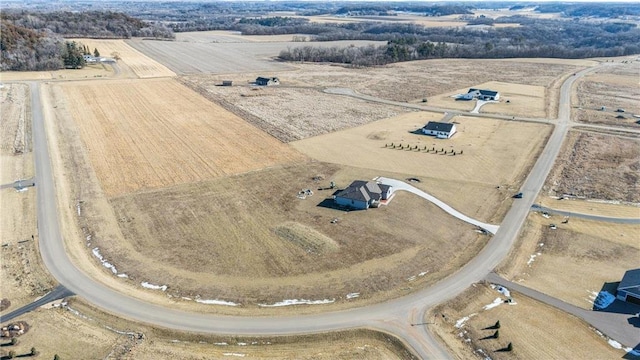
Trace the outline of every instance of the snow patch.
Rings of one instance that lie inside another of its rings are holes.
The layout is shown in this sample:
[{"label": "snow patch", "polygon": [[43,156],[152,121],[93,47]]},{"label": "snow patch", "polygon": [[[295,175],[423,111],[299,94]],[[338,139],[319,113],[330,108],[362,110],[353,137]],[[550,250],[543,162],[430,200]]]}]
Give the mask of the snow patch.
[{"label": "snow patch", "polygon": [[167,291],[167,285],[161,285],[163,286],[157,285],[155,285],[147,282],[143,282],[142,281],[141,286],[148,289],[157,290]]},{"label": "snow patch", "polygon": [[356,298],[360,296],[360,293],[350,293],[346,295],[346,299],[351,299]]},{"label": "snow patch", "polygon": [[238,306],[239,304],[232,302],[214,299],[215,300],[208,300],[196,299],[195,301],[202,304],[215,305],[234,306]]},{"label": "snow patch", "polygon": [[528,266],[532,266],[530,265],[534,262],[535,258],[539,255],[534,254],[529,256],[531,257],[530,258],[527,263]]},{"label": "snow patch", "polygon": [[128,275],[124,273],[120,273],[122,274],[118,274],[117,277],[122,278],[128,278]]},{"label": "snow patch", "polygon": [[622,349],[622,345],[618,342],[612,339],[609,339],[608,342],[609,345],[616,349]]},{"label": "snow patch", "polygon": [[228,356],[245,357],[246,355],[247,354],[238,353],[223,353],[224,356]]},{"label": "snow patch", "polygon": [[427,271],[423,272],[422,272],[417,275],[420,277],[421,277],[427,274],[429,272]]},{"label": "snow patch", "polygon": [[296,305],[310,305],[329,304],[335,302],[335,299],[312,300],[300,299],[288,299],[283,301],[272,304],[258,304],[258,306],[263,307],[276,307]]},{"label": "snow patch", "polygon": [[95,247],[92,251],[93,255],[98,258],[103,266],[111,270],[113,274],[117,274],[118,273],[116,267],[103,258],[103,256],[101,255],[98,247]]},{"label": "snow patch", "polygon": [[221,346],[226,346],[229,344],[225,342],[220,342],[218,343],[214,343],[214,345]]},{"label": "snow patch", "polygon": [[503,302],[504,301],[500,298],[496,298],[492,303],[484,306],[483,308],[484,310],[488,310],[496,307],[502,304]]},{"label": "snow patch", "polygon": [[466,316],[456,321],[456,324],[454,325],[456,328],[460,328],[464,326],[466,322],[467,321],[474,316],[478,314],[474,313],[467,316]]}]

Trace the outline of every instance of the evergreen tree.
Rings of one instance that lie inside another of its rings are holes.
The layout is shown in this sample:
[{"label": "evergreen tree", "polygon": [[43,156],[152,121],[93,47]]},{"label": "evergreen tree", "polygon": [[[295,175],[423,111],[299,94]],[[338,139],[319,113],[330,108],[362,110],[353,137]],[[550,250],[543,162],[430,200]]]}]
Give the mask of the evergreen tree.
[{"label": "evergreen tree", "polygon": [[94,54],[93,52],[94,57],[100,57],[100,54],[97,48],[94,48]]}]

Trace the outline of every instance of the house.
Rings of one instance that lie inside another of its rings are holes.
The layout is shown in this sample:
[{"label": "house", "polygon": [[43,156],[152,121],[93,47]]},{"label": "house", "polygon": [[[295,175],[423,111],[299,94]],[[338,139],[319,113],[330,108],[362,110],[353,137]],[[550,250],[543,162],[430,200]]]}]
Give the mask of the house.
[{"label": "house", "polygon": [[377,207],[381,200],[388,200],[391,196],[393,190],[391,186],[377,183],[372,181],[368,181],[356,180],[350,184],[347,188],[339,192],[333,197],[336,204],[357,209],[367,209],[370,207]]},{"label": "house", "polygon": [[222,82],[222,86],[232,86],[233,83],[232,80],[223,80]]},{"label": "house", "polygon": [[445,139],[449,138],[455,134],[456,130],[455,124],[451,123],[433,122],[429,121],[421,130],[424,135],[433,135],[439,138]]},{"label": "house", "polygon": [[86,63],[93,63],[97,62],[97,60],[94,56],[88,55],[83,55],[83,57]]},{"label": "house", "polygon": [[640,305],[640,268],[626,271],[617,289],[617,298],[620,300],[635,304]]},{"label": "house", "polygon": [[264,86],[275,85],[279,85],[279,79],[276,77],[267,78],[263,77],[258,77],[255,82],[256,85]]},{"label": "house", "polygon": [[475,99],[487,101],[495,101],[499,100],[500,96],[499,92],[490,90],[470,88],[467,94],[460,95],[455,99],[462,100],[470,100]]}]

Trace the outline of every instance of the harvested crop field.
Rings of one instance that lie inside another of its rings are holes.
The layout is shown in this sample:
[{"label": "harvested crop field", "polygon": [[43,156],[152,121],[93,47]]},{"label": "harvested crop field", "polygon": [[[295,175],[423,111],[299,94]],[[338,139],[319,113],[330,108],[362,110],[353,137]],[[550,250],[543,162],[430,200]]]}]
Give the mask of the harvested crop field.
[{"label": "harvested crop field", "polygon": [[118,62],[124,62],[130,70],[134,72],[136,76],[140,78],[167,77],[175,76],[176,74],[163,65],[152,59],[130,46],[123,40],[116,40],[92,39],[83,38],[75,40],[80,43],[86,45],[91,49],[98,49],[102,57],[113,57],[115,53],[122,59]]},{"label": "harvested crop field", "polygon": [[284,142],[289,142],[357,126],[369,123],[378,120],[391,117],[410,111],[400,107],[368,102],[352,98],[327,94],[316,88],[293,88],[282,86],[261,87],[249,86],[215,86],[213,82],[194,76],[183,79],[184,83],[208,97],[215,102],[224,104],[233,111],[238,111],[241,116],[252,124]]},{"label": "harvested crop field", "polygon": [[[515,292],[510,292],[516,304],[512,305],[502,304],[496,307],[484,310],[484,306],[491,304],[496,298],[506,298],[487,285],[477,284],[455,298],[431,310],[427,315],[424,322],[435,322],[428,327],[446,344],[455,357],[460,359],[489,358],[497,360],[512,359],[611,359],[624,357],[625,352],[613,348],[586,323],[559,310]],[[491,337],[497,330],[490,327],[500,320],[499,338]],[[506,347],[511,341],[514,351],[503,352],[497,351]]]},{"label": "harvested crop field", "polygon": [[547,116],[546,104],[548,103],[544,87],[519,84],[513,84],[494,81],[484,83],[460,89],[428,99],[428,105],[451,109],[456,109],[468,111],[473,110],[476,104],[476,100],[464,101],[456,100],[455,96],[461,94],[466,94],[470,88],[494,90],[500,92],[500,99],[498,103],[487,103],[481,108],[479,112],[484,113],[495,113],[537,118],[543,118]]},{"label": "harvested crop field", "polygon": [[640,203],[640,150],[639,141],[625,138],[576,131],[572,131],[566,139],[560,155],[546,183],[547,194],[553,196],[562,196],[566,194],[582,198]]},{"label": "harvested crop field", "polygon": [[175,41],[179,42],[200,43],[227,43],[250,42],[293,42],[295,38],[308,40],[310,35],[300,34],[263,35],[242,35],[241,32],[221,30],[214,30],[212,31],[182,32],[175,33],[176,37]]},{"label": "harvested crop field", "polygon": [[[571,217],[567,223],[563,223],[563,217],[553,215],[548,219],[537,213],[530,213],[521,236],[508,259],[499,267],[499,272],[508,279],[585,309],[592,309],[595,296],[606,284],[620,281],[625,271],[637,267],[640,256],[640,225],[617,224],[583,220]],[[556,224],[557,229],[551,229],[549,224]],[[606,289],[614,292],[616,287]]]},{"label": "harvested crop field", "polygon": [[[640,115],[640,71],[640,67],[637,62],[631,62],[624,64],[616,63],[583,78],[578,83],[572,102],[578,105],[572,114],[573,119],[580,122],[613,125],[640,128],[639,119],[632,115]],[[617,112],[618,108],[625,112]]]},{"label": "harvested crop field", "polygon": [[[163,64],[178,74],[220,73],[224,74],[261,71],[268,72],[290,70],[295,68],[293,64],[272,61],[283,50],[303,46],[310,46],[305,42],[228,42],[212,43],[177,41],[172,42],[164,41],[147,41],[134,39],[126,40],[128,44],[141,52]],[[381,45],[385,42],[375,41],[364,41],[360,40],[346,41],[315,42],[313,46],[327,47],[334,47],[362,46],[371,44],[376,45]]]},{"label": "harvested crop field", "polygon": [[73,82],[52,84],[51,89],[59,108],[63,107],[76,123],[98,178],[107,196],[111,196],[143,189],[163,187],[180,183],[199,181],[214,177],[244,172],[285,163],[299,161],[304,158],[299,153],[171,79],[150,79],[146,80],[127,80],[103,82]]},{"label": "harvested crop field", "polygon": [[[103,255],[136,282],[146,281],[168,285],[171,296],[210,299],[222,299],[243,304],[244,312],[258,304],[268,304],[287,299],[334,299],[341,307],[400,295],[413,287],[420,287],[450,274],[476,254],[486,242],[487,237],[476,233],[473,226],[461,222],[422,199],[409,193],[399,192],[389,205],[365,211],[346,211],[334,209],[332,200],[328,200],[335,190],[322,190],[333,179],[341,189],[355,179],[368,179],[379,173],[362,169],[338,167],[330,164],[312,163],[277,168],[164,189],[117,197],[110,200],[127,244],[113,243],[104,248]],[[312,189],[314,194],[303,199],[296,197],[300,189]],[[359,300],[346,300],[345,295],[359,292]],[[431,225],[425,228],[420,221],[427,216]],[[178,306],[194,306],[184,300]],[[311,179],[318,176],[325,180],[317,182]]]},{"label": "harvested crop field", "polygon": [[[522,180],[543,146],[551,128],[544,124],[515,122],[458,116],[452,119],[458,129],[456,134],[450,139],[438,139],[434,137],[413,133],[430,121],[438,121],[443,115],[427,112],[413,112],[354,128],[291,143],[298,150],[317,160],[340,164],[440,179],[444,181],[471,181],[477,183],[496,185],[504,185],[515,184]],[[456,151],[455,157],[450,151]],[[437,154],[432,149],[438,150]]]}]

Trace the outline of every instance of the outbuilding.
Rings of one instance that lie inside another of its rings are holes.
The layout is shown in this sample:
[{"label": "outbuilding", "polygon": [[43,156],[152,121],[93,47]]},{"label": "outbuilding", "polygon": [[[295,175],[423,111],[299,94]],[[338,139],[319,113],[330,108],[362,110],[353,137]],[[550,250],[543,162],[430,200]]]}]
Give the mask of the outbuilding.
[{"label": "outbuilding", "polygon": [[421,130],[425,135],[433,135],[438,138],[447,139],[454,135],[456,131],[456,126],[452,123],[433,122],[429,121]]},{"label": "outbuilding", "polygon": [[377,207],[380,203],[381,200],[388,200],[391,196],[393,189],[391,186],[377,183],[373,181],[368,181],[356,180],[343,190],[339,192],[334,196],[334,200],[337,205],[354,208],[355,209],[367,209],[370,207]]},{"label": "outbuilding", "polygon": [[272,77],[268,78],[264,77],[258,77],[255,82],[256,85],[265,86],[275,85],[279,85],[279,79],[276,77]]},{"label": "outbuilding", "polygon": [[617,298],[620,300],[635,304],[640,305],[640,268],[626,271],[617,289]]}]

